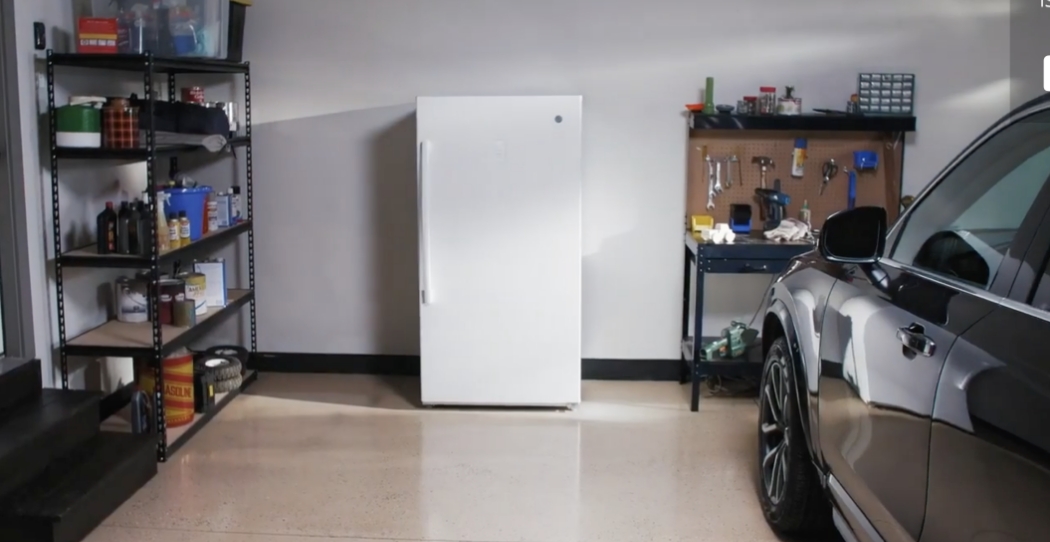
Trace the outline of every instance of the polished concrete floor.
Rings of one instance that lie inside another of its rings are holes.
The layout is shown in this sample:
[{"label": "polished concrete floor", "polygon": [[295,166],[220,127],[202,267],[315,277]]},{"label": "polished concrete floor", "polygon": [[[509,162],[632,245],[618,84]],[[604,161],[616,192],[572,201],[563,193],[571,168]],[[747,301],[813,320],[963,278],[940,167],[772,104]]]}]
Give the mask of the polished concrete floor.
[{"label": "polished concrete floor", "polygon": [[716,398],[703,401],[700,414],[687,412],[687,387],[671,383],[585,382],[583,404],[572,412],[420,409],[414,406],[418,381],[385,377],[266,374],[162,467],[158,476],[88,538],[88,542],[328,542],[393,541],[545,542],[574,541],[777,541],[762,519],[755,493],[755,450],[757,407],[753,398]]}]

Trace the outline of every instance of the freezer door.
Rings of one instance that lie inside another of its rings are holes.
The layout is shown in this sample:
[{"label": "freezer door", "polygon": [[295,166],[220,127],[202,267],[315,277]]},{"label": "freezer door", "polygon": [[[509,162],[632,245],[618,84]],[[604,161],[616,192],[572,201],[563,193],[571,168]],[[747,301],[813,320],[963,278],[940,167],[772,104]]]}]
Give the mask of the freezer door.
[{"label": "freezer door", "polygon": [[424,404],[465,405],[564,406],[580,402],[581,356],[581,257],[582,97],[570,97],[527,97],[419,98],[417,111],[419,168],[421,347],[422,400]]}]

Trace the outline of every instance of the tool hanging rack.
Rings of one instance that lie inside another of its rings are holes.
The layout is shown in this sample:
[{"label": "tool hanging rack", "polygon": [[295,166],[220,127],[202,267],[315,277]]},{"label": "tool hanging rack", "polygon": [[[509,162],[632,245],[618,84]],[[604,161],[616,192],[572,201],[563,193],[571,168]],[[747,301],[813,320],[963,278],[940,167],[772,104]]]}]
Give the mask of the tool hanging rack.
[{"label": "tool hanging rack", "polygon": [[[916,117],[841,115],[762,116],[695,113],[691,115],[688,156],[687,215],[711,215],[717,224],[729,222],[731,204],[748,204],[752,206],[753,226],[760,222],[754,190],[761,187],[760,157],[770,158],[774,164],[766,172],[766,188],[772,188],[774,180],[781,179],[781,190],[792,198],[785,217],[798,217],[803,204],[808,202],[814,228],[819,229],[826,217],[847,207],[848,189],[848,170],[852,167],[854,151],[875,151],[880,157],[878,170],[859,172],[857,186],[857,206],[873,205],[886,207],[891,220],[896,218],[900,208],[904,152],[904,133],[915,131]],[[796,138],[807,138],[808,145],[804,176],[800,179],[791,176],[792,154]],[[707,156],[722,163],[723,189],[713,200],[714,207],[709,209],[709,171]],[[823,164],[833,158],[840,169],[821,195]],[[732,187],[724,186],[727,172],[733,176]]]},{"label": "tool hanging rack", "polygon": [[[157,460],[165,462],[238,394],[239,389],[218,398],[214,407],[187,426],[171,430],[167,426],[163,399],[164,381],[162,362],[166,356],[200,338],[238,313],[247,304],[250,308],[250,348],[253,355],[257,351],[252,151],[250,63],[208,59],[162,58],[148,54],[59,54],[49,51],[47,57],[47,90],[48,96],[53,233],[61,382],[63,389],[69,389],[69,357],[74,356],[101,357],[137,357],[145,360],[153,376],[154,387],[150,391],[153,405],[161,405],[152,410],[151,430],[157,437]],[[189,145],[157,146],[154,125],[155,92],[166,80],[169,101],[176,101],[177,76],[185,74],[238,74],[244,76],[244,134],[230,140],[230,147],[244,147],[246,161],[244,185],[246,197],[245,222],[204,237],[187,247],[161,255],[157,243],[156,221],[150,220],[150,256],[100,255],[89,247],[64,251],[59,196],[60,162],[65,159],[96,161],[145,161],[149,197],[148,216],[156,216],[157,190],[155,168],[157,157],[202,151],[202,147]],[[163,266],[205,254],[244,235],[248,238],[248,288],[228,290],[228,304],[199,317],[195,326],[184,329],[160,324],[158,317],[140,325],[111,321],[75,337],[67,337],[64,280],[64,268],[121,268],[147,271],[151,282],[148,295],[151,314],[157,314],[159,299],[158,283]],[[142,147],[135,149],[66,149],[57,147],[56,95],[56,67],[69,67],[134,73],[141,75],[148,109]],[[127,407],[136,386],[132,383],[102,400],[102,421]],[[257,375],[249,370],[243,377],[242,390],[252,383]]]}]

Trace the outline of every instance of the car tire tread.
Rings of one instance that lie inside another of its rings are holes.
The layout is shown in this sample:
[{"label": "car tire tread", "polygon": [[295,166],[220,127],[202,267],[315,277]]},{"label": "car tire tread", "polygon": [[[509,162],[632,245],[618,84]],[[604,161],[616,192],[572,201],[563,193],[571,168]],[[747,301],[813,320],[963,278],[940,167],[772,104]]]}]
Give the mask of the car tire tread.
[{"label": "car tire tread", "polygon": [[[787,357],[789,404],[796,405],[785,412],[790,427],[789,442],[789,474],[784,496],[780,503],[772,503],[761,486],[759,493],[765,518],[771,527],[778,532],[788,535],[827,533],[831,526],[831,508],[820,481],[818,473],[812,462],[804,434],[796,399],[798,391],[795,385],[793,360],[786,338],[780,336],[772,344],[769,351],[780,350]],[[770,364],[770,355],[764,363],[762,381],[764,386]],[[760,472],[759,479],[760,487],[762,477]]]}]

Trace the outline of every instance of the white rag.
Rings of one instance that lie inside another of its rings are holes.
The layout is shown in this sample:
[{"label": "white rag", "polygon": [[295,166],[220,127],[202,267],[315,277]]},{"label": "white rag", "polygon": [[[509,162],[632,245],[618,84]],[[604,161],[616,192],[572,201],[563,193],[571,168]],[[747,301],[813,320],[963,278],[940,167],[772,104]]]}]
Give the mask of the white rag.
[{"label": "white rag", "polygon": [[778,242],[797,242],[812,239],[810,227],[798,219],[788,218],[781,221],[777,228],[764,233],[766,238]]}]

